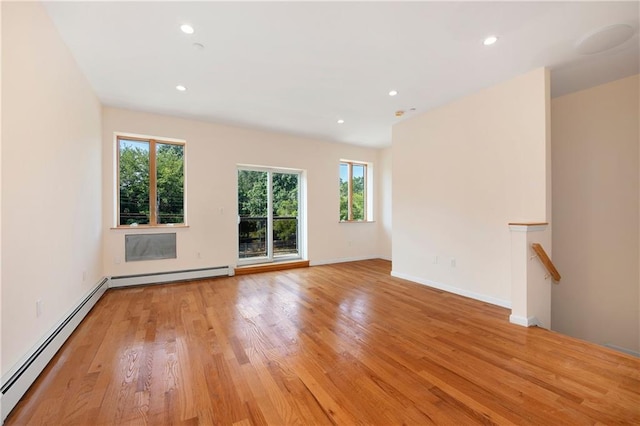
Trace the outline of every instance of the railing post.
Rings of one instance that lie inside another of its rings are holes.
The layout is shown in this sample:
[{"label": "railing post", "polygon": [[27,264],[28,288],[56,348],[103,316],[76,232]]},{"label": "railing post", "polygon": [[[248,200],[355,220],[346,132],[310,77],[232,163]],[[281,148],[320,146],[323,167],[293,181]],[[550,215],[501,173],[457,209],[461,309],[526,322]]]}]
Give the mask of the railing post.
[{"label": "railing post", "polygon": [[538,243],[551,250],[551,232],[547,223],[510,223],[511,241],[511,291],[512,311],[509,322],[527,327],[536,325],[547,329],[551,329],[551,289],[552,281],[544,267],[531,247],[532,243]]}]

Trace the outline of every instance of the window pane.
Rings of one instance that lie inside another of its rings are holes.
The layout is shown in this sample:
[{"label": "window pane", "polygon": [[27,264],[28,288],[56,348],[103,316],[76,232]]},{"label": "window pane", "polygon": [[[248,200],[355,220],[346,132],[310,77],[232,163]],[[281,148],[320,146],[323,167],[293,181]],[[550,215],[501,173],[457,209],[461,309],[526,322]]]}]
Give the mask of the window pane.
[{"label": "window pane", "polygon": [[352,169],[353,176],[352,177],[352,220],[365,220],[365,215],[366,204],[365,199],[365,184],[366,166],[362,164],[353,164]]},{"label": "window pane", "polygon": [[171,223],[176,224],[184,223],[184,146],[180,145],[156,143],[156,178],[157,224],[167,224]]},{"label": "window pane", "polygon": [[340,165],[340,220],[343,221],[348,220],[348,164],[342,162]]},{"label": "window pane", "polygon": [[240,216],[239,231],[239,258],[264,257],[268,256],[267,249],[267,187],[268,177],[266,172],[243,170],[238,170],[238,211]]},{"label": "window pane", "polygon": [[285,255],[298,254],[297,242],[298,240],[298,194],[299,176],[296,174],[280,173],[273,173],[272,178],[273,202],[273,245],[274,256]]},{"label": "window pane", "polygon": [[119,225],[144,224],[149,224],[149,142],[126,140],[121,139],[119,142],[119,220]]},{"label": "window pane", "polygon": [[267,217],[241,217],[239,225],[239,258],[244,258],[265,257],[268,255],[267,250],[267,243],[266,239],[267,233]]}]

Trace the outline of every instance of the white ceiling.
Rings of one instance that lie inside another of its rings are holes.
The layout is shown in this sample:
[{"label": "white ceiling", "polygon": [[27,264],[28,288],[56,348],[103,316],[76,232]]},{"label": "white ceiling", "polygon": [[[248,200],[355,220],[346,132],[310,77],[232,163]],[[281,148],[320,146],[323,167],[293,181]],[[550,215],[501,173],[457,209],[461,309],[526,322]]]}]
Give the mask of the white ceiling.
[{"label": "white ceiling", "polygon": [[[390,146],[392,125],[398,121],[545,65],[552,69],[552,96],[560,95],[639,72],[639,2],[197,2],[47,2],[46,9],[102,102],[108,105],[284,132],[373,147]],[[619,22],[633,26],[636,35],[623,44],[607,52],[586,56],[576,52],[575,42],[590,31]],[[500,38],[492,47],[482,46],[483,39],[493,33]],[[178,27],[185,22],[195,27],[194,35],[185,35]],[[395,118],[395,110],[408,110],[402,118]],[[175,85],[186,85],[187,92],[177,92]],[[206,48],[197,51],[192,43],[202,43]],[[392,88],[400,93],[394,97],[387,95]]]}]

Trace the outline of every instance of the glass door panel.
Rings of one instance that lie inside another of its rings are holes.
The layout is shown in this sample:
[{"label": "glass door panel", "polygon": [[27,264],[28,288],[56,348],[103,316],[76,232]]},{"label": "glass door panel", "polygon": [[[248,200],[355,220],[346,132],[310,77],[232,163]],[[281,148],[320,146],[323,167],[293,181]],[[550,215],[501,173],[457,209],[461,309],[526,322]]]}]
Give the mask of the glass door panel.
[{"label": "glass door panel", "polygon": [[299,175],[290,173],[278,173],[274,172],[272,175],[273,221],[273,253],[274,257],[292,256],[295,257],[299,256],[298,244],[299,238],[298,203],[299,205]]},{"label": "glass door panel", "polygon": [[267,259],[270,257],[268,239],[268,210],[269,200],[268,194],[269,180],[268,172],[248,170],[238,170],[238,201],[239,223],[239,246],[238,251],[240,259],[252,259],[263,258]]}]

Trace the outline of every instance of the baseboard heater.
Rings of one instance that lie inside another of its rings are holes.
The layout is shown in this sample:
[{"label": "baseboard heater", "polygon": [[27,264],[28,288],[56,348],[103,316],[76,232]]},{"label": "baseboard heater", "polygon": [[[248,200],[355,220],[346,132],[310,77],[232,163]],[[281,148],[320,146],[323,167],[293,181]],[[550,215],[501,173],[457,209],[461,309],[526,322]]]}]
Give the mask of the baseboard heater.
[{"label": "baseboard heater", "polygon": [[1,414],[3,422],[11,411],[62,346],[76,328],[108,288],[108,279],[104,278],[71,312],[46,338],[43,343],[36,347],[22,364],[4,382],[0,388],[1,400]]},{"label": "baseboard heater", "polygon": [[234,275],[234,268],[227,266],[217,267],[185,270],[146,274],[119,276],[111,277],[109,287],[112,288],[132,286],[143,285],[167,283],[168,282],[187,281],[191,280],[223,276],[230,276]]},{"label": "baseboard heater", "polygon": [[76,328],[109,287],[120,287],[182,281],[221,276],[234,276],[234,267],[218,267],[186,270],[149,274],[119,276],[103,279],[60,323],[44,340],[41,344],[37,346],[20,366],[4,380],[0,388],[1,424],[8,415]]}]

